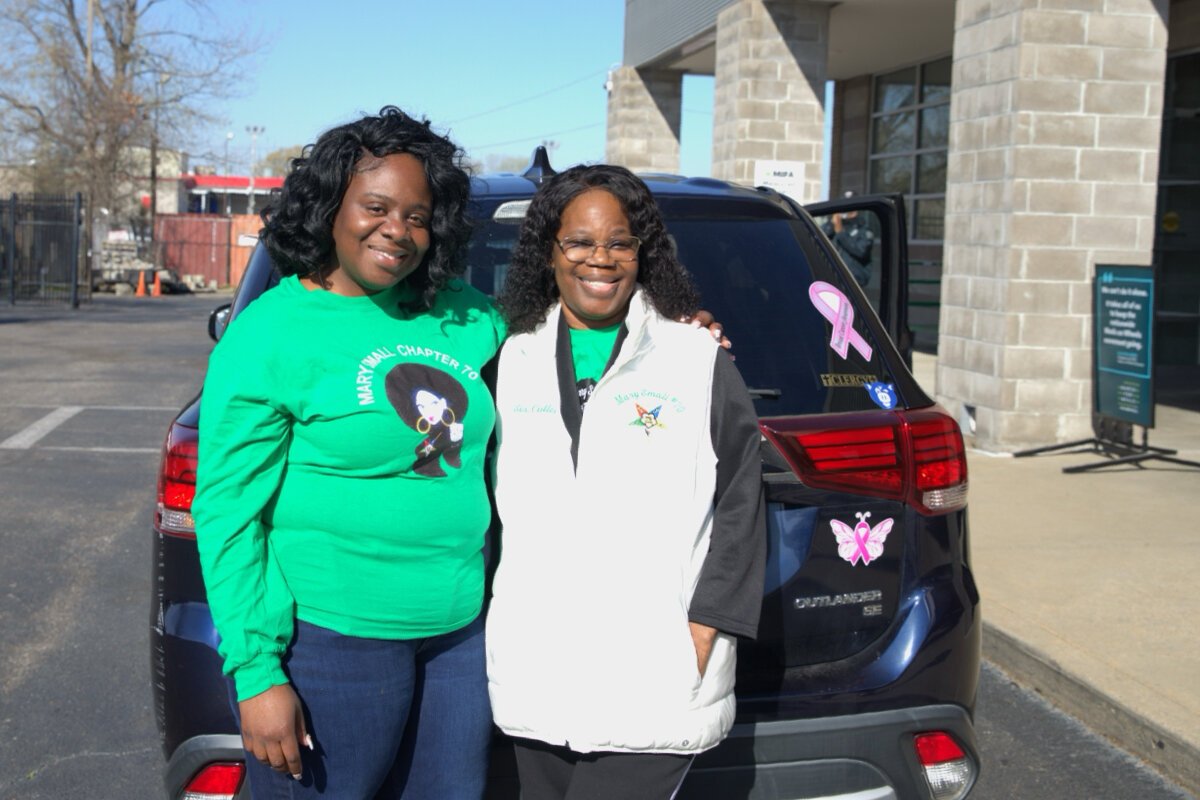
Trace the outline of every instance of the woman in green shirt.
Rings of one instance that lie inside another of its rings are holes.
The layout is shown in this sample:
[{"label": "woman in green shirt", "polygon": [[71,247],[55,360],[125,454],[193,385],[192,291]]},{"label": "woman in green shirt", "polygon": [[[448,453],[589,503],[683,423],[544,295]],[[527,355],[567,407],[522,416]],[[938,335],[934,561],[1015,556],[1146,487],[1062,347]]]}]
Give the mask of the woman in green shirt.
[{"label": "woman in green shirt", "polygon": [[483,478],[484,455],[494,422],[494,402],[479,373],[503,340],[505,326],[487,297],[461,282],[470,228],[465,216],[470,185],[459,148],[422,122],[391,107],[327,132],[295,162],[276,202],[264,214],[262,240],[284,278],[231,323],[213,352],[204,388],[195,515],[203,574],[243,737],[252,796],[475,799],[483,794],[491,729],[480,617],[484,580],[484,542],[491,512]]},{"label": "woman in green shirt", "polygon": [[487,297],[459,280],[466,267],[468,179],[458,147],[393,106],[329,131],[295,161],[278,198],[263,214],[262,241],[284,279],[235,318],[213,351],[204,387],[195,514],[202,569],[242,735],[253,796],[477,800],[484,790],[491,726],[480,614],[484,583],[484,546],[491,510],[483,476],[484,454],[496,419],[492,398],[480,375],[506,335],[504,322]]}]

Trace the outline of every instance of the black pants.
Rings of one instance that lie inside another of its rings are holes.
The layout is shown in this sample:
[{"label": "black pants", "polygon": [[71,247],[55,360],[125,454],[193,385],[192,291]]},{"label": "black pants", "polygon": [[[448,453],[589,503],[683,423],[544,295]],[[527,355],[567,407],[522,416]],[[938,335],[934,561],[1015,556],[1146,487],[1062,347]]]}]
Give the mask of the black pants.
[{"label": "black pants", "polygon": [[522,800],[662,800],[673,800],[694,758],[682,755],[602,752],[581,754],[562,746],[556,746],[529,739],[513,739],[514,743]]}]

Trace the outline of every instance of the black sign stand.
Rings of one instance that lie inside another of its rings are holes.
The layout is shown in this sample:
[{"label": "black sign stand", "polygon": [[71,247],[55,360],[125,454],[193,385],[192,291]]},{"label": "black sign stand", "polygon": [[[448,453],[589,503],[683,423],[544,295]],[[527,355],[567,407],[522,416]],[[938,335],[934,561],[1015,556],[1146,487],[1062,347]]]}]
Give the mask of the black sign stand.
[{"label": "black sign stand", "polygon": [[1176,458],[1177,450],[1148,445],[1148,428],[1142,427],[1142,440],[1140,445],[1133,443],[1133,424],[1105,417],[1093,413],[1093,429],[1096,434],[1094,438],[1015,452],[1013,457],[1025,457],[1069,449],[1073,452],[1092,452],[1103,456],[1107,460],[1063,468],[1063,473],[1075,473],[1124,464],[1140,465],[1146,460],[1159,460],[1192,467],[1200,468],[1200,463]]},{"label": "black sign stand", "polygon": [[[1153,349],[1154,273],[1152,268],[1114,265],[1097,265],[1093,288],[1093,438],[1015,452],[1013,457],[1027,457],[1056,451],[1093,452],[1105,456],[1103,461],[1063,468],[1063,473],[1076,473],[1130,463],[1140,467],[1143,461],[1158,460],[1200,469],[1200,463],[1176,458],[1177,450],[1148,445],[1148,429],[1154,426]],[[1142,427],[1141,445],[1134,444],[1133,425]]]}]

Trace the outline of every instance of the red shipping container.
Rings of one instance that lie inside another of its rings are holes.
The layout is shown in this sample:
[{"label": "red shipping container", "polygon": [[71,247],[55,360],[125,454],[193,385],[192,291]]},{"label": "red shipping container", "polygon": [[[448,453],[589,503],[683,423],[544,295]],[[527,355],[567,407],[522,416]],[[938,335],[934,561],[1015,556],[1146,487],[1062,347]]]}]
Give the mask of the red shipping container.
[{"label": "red shipping container", "polygon": [[262,226],[262,219],[257,215],[245,215],[233,215],[229,241],[231,246],[230,257],[230,269],[229,282],[235,286],[239,283],[247,265],[254,246],[238,246],[238,240],[243,234],[257,237]]},{"label": "red shipping container", "polygon": [[154,239],[161,267],[172,270],[181,277],[188,274],[196,274],[204,276],[206,282],[215,280],[220,287],[230,284],[230,247],[231,219],[223,215],[177,214],[160,214],[156,216]]}]

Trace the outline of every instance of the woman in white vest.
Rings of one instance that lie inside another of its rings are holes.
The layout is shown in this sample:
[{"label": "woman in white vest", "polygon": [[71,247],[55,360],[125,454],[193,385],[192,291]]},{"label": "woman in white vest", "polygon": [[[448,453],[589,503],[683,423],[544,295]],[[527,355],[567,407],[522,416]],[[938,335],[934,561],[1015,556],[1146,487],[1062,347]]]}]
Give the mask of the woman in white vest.
[{"label": "woman in white vest", "polygon": [[511,329],[498,363],[495,495],[504,531],[487,626],[489,689],[496,724],[514,738],[523,800],[606,798],[673,798],[695,754],[717,745],[727,734],[734,719],[735,636],[754,637],[761,603],[765,549],[757,416],[744,384],[731,360],[706,332],[673,322],[694,312],[700,300],[690,277],[676,257],[657,207],[643,182],[622,167],[575,167],[551,178],[533,197],[499,303]]}]

